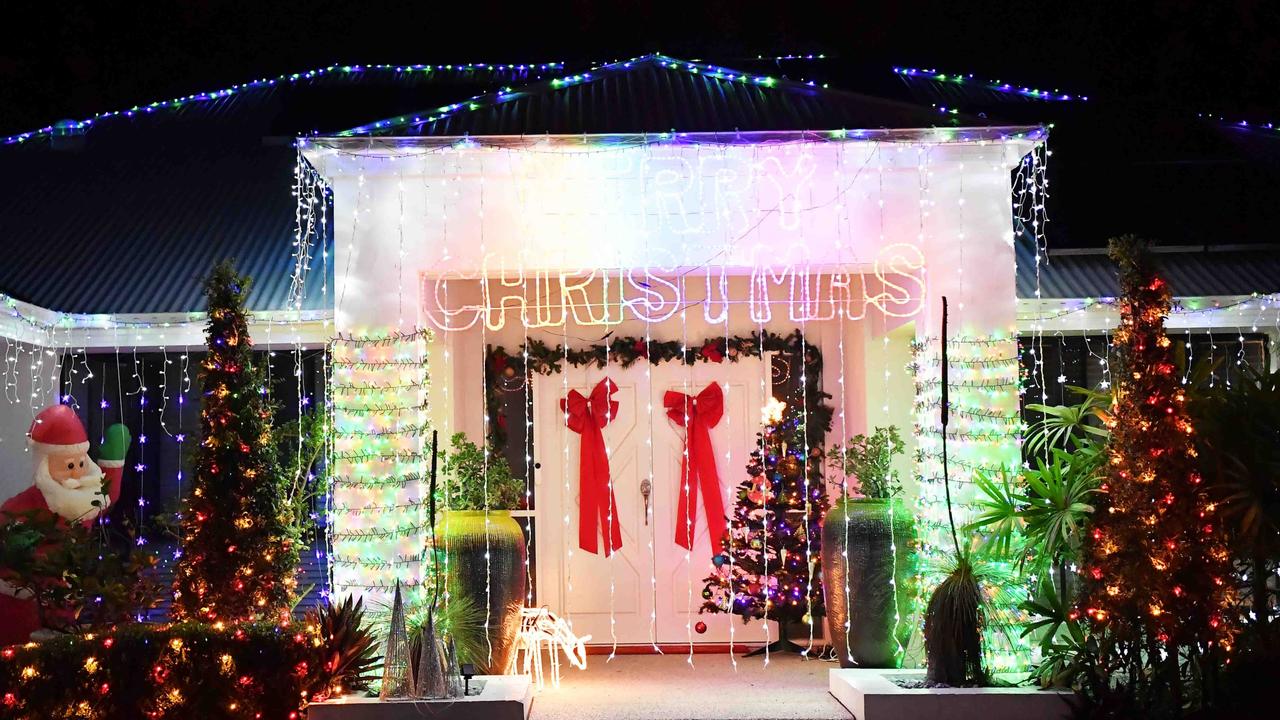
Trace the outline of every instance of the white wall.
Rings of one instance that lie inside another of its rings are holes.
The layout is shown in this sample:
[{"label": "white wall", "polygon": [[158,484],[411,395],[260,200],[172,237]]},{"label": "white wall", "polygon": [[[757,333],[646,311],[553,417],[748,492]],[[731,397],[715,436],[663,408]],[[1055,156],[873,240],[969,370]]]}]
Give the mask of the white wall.
[{"label": "white wall", "polygon": [[[382,146],[340,140],[311,142],[306,156],[334,188],[335,326],[340,333],[376,334],[423,325],[441,330],[428,350],[432,372],[431,419],[444,436],[461,429],[478,440],[484,420],[483,360],[486,343],[514,349],[527,337],[584,347],[609,334],[643,336],[652,298],[643,285],[660,278],[681,289],[657,300],[664,312],[676,303],[686,310],[647,326],[654,339],[722,337],[747,333],[763,322],[747,302],[752,281],[784,273],[828,286],[833,274],[855,288],[852,303],[793,302],[790,282],[764,283],[772,317],[764,327],[784,335],[801,326],[825,356],[824,386],[837,408],[831,440],[892,422],[912,436],[914,385],[906,370],[912,340],[941,334],[941,297],[950,298],[951,336],[992,336],[1015,337],[1015,267],[1010,200],[1010,170],[1032,147],[1027,140],[964,142],[798,142],[735,146],[571,144],[564,138],[514,141],[493,147],[402,138]],[[565,299],[593,299],[596,324],[585,313],[558,322]],[[728,297],[728,322],[708,323]],[[1015,391],[996,403],[1016,414]],[[1016,443],[998,453],[1004,459],[1017,457]],[[903,461],[906,478],[915,475],[909,455]],[[585,287],[574,296],[563,291],[579,281]],[[718,292],[722,272],[729,291]],[[709,276],[713,303],[705,303]]]}]

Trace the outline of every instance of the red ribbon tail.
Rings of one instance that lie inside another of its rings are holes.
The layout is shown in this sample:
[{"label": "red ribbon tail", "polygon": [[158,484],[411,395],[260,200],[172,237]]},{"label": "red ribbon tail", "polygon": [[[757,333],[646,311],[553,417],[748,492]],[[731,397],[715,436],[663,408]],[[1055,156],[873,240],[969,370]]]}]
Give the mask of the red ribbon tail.
[{"label": "red ribbon tail", "polygon": [[600,485],[598,479],[597,451],[602,451],[602,438],[597,427],[588,427],[583,430],[580,444],[579,543],[581,549],[589,553],[598,554],[597,516],[603,516],[604,499],[600,495]]},{"label": "red ribbon tail", "polygon": [[622,547],[622,541],[616,499],[610,484],[610,469],[602,434],[598,426],[586,430],[583,435],[580,460],[580,492],[579,545],[582,550],[595,554],[599,553],[599,536],[604,535],[604,555],[608,556]]},{"label": "red ribbon tail", "polygon": [[688,550],[692,550],[693,538],[693,532],[696,528],[696,520],[697,500],[696,495],[697,487],[690,473],[691,466],[690,457],[682,459],[681,474],[681,484],[679,496],[675,537],[676,544]]}]

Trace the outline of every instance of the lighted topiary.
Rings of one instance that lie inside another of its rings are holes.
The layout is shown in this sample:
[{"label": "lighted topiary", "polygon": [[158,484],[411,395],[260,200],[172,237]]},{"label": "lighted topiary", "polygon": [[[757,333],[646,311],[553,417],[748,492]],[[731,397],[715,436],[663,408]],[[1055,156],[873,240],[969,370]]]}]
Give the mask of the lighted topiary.
[{"label": "lighted topiary", "polygon": [[199,370],[203,391],[201,414],[201,437],[191,489],[186,499],[181,524],[182,553],[175,572],[175,613],[179,618],[209,621],[276,621],[289,612],[296,590],[297,543],[290,528],[284,488],[272,449],[271,409],[267,399],[265,374],[254,366],[245,302],[251,282],[226,262],[219,264],[205,284],[208,299],[207,354]]},{"label": "lighted topiary", "polygon": [[1127,678],[1134,695],[1165,696],[1173,709],[1180,705],[1183,688],[1179,659],[1202,657],[1230,650],[1234,631],[1227,607],[1232,601],[1232,573],[1215,502],[1206,493],[1197,466],[1193,426],[1186,408],[1187,395],[1176,371],[1174,349],[1163,325],[1172,305],[1170,287],[1153,269],[1145,243],[1129,235],[1112,241],[1109,254],[1119,267],[1121,322],[1113,336],[1121,370],[1108,424],[1111,434],[1105,474],[1083,550],[1081,599],[1076,612],[1085,615],[1103,642],[1099,662],[1103,675]]}]

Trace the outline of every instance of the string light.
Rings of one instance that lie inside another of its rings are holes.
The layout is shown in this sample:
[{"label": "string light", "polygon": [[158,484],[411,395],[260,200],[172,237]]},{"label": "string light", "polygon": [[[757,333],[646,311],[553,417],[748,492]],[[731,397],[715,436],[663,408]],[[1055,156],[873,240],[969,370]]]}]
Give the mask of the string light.
[{"label": "string light", "polygon": [[422,514],[425,449],[422,439],[429,406],[429,376],[425,361],[425,345],[433,338],[427,330],[387,332],[335,337],[330,346],[332,377],[334,440],[330,461],[334,470],[334,487],[329,534],[335,589],[339,592],[385,592],[399,581],[420,597],[425,570],[417,566],[428,560],[421,550],[428,528]]},{"label": "string light", "polygon": [[80,134],[106,120],[150,115],[160,111],[175,110],[193,105],[212,104],[250,91],[310,81],[327,76],[352,77],[373,73],[403,75],[407,77],[445,73],[468,73],[484,71],[495,74],[506,73],[524,75],[562,69],[564,62],[508,64],[473,63],[455,64],[425,64],[403,65],[381,64],[331,65],[296,73],[283,74],[270,78],[266,77],[229,86],[221,89],[194,93],[164,101],[156,101],[123,109],[97,113],[91,117],[76,121],[64,121],[36,129],[0,138],[0,144],[7,145],[25,143],[32,140],[64,134]]},{"label": "string light", "polygon": [[934,69],[894,66],[893,73],[906,78],[920,78],[939,82],[957,84],[976,84],[995,92],[1019,95],[1037,100],[1066,102],[1071,101],[1087,102],[1089,96],[1062,92],[1056,89],[1051,91],[1028,86],[1018,85],[998,80],[983,80],[975,77],[974,73],[962,74],[952,74],[942,73]]}]

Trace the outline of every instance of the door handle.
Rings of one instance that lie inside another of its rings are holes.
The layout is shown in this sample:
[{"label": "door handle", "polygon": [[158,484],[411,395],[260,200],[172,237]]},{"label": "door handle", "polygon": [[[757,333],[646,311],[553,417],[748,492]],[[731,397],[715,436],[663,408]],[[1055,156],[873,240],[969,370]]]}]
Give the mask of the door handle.
[{"label": "door handle", "polygon": [[649,523],[649,517],[650,497],[652,486],[650,479],[646,478],[640,482],[640,490],[643,498],[644,506],[644,520],[646,527]]}]

